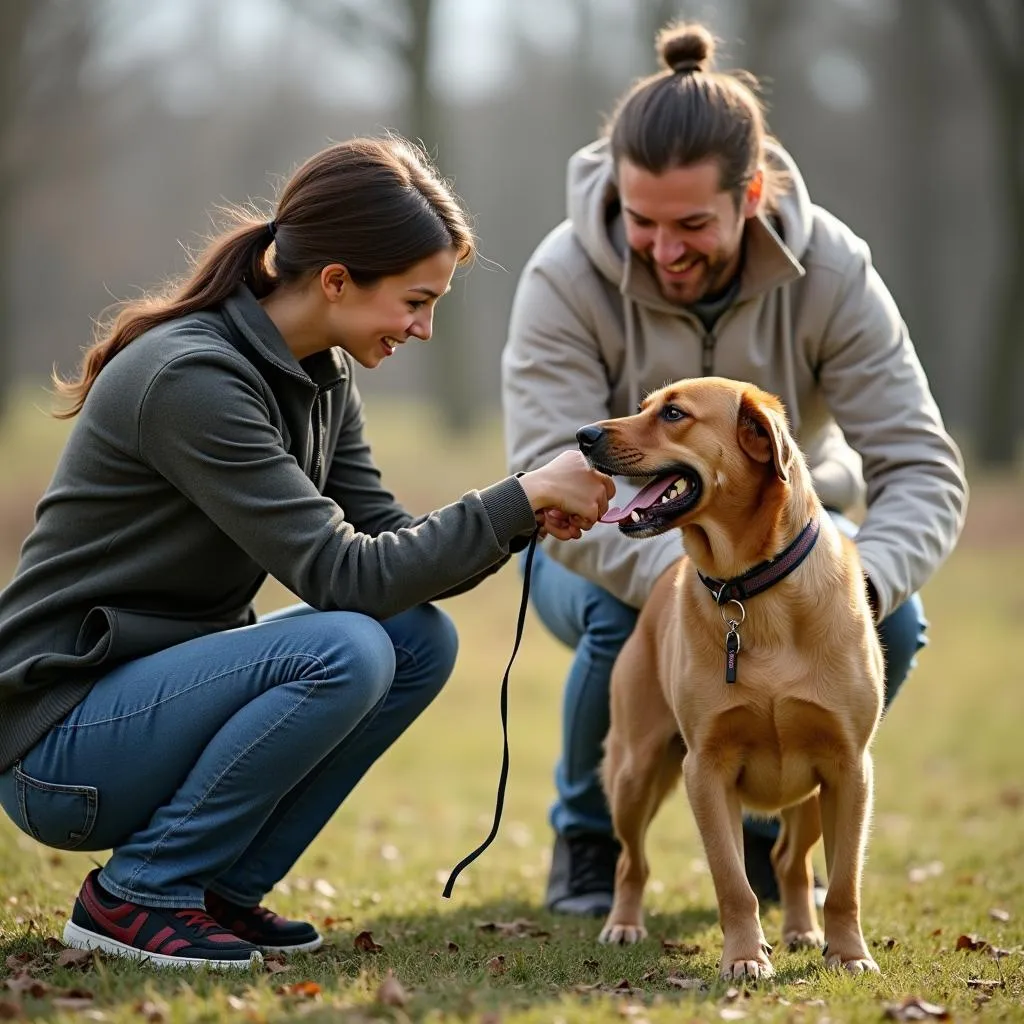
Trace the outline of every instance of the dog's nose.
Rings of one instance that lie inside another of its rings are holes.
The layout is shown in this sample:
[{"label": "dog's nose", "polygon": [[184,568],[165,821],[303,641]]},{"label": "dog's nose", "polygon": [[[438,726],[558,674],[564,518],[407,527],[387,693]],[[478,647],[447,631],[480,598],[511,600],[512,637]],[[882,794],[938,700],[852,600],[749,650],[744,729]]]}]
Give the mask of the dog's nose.
[{"label": "dog's nose", "polygon": [[580,449],[582,453],[587,454],[600,442],[605,435],[605,431],[602,427],[592,424],[579,428],[576,433],[576,438]]}]

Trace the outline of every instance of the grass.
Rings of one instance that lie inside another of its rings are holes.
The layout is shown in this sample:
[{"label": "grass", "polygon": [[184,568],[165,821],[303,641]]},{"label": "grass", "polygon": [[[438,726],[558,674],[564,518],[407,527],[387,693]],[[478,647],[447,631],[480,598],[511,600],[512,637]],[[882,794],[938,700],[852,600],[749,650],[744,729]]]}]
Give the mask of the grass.
[{"label": "grass", "polygon": [[[498,687],[511,646],[521,583],[511,566],[470,595],[448,602],[463,640],[455,675],[437,702],[369,775],[268,901],[279,911],[312,920],[328,937],[324,950],[289,961],[284,970],[231,976],[156,971],[97,957],[60,967],[57,942],[80,880],[100,855],[59,853],[42,847],[0,821],[0,1018],[180,1021],[388,1020],[559,1021],[879,1021],[888,1006],[915,995],[961,1019],[1024,1020],[1024,680],[1018,643],[1024,634],[1024,487],[1006,480],[976,485],[972,519],[979,524],[925,591],[932,640],[882,728],[876,745],[876,810],[864,886],[864,927],[882,977],[848,977],[825,971],[817,954],[775,951],[777,979],[748,990],[733,989],[715,978],[720,939],[710,879],[682,792],[669,801],[652,828],[649,941],[629,950],[597,946],[597,922],[559,919],[539,910],[551,843],[546,818],[558,741],[560,689],[569,656],[532,617],[510,682],[512,769],[502,829],[494,845],[460,877],[450,902],[439,895],[450,868],[488,833],[500,758]],[[501,474],[500,434],[494,426],[465,441],[448,441],[416,410],[383,408],[371,406],[371,431],[386,480],[412,510],[421,511]],[[9,577],[19,540],[66,429],[22,407],[0,436],[0,581]],[[258,599],[262,611],[291,599],[269,584]],[[780,914],[773,908],[763,915],[769,942],[779,938]],[[361,953],[354,938],[368,930],[381,950]],[[974,951],[956,948],[962,935],[989,944]]]}]

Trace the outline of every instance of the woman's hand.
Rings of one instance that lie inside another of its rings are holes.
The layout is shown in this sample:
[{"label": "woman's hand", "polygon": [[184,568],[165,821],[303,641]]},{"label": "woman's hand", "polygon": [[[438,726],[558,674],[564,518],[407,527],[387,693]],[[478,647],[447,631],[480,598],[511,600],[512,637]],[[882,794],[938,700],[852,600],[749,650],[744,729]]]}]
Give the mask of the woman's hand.
[{"label": "woman's hand", "polygon": [[610,477],[590,467],[579,451],[568,451],[561,454],[542,467],[524,474],[518,478],[535,511],[543,515],[542,532],[563,540],[576,539],[593,526],[607,510],[609,502],[615,491],[614,482]]}]

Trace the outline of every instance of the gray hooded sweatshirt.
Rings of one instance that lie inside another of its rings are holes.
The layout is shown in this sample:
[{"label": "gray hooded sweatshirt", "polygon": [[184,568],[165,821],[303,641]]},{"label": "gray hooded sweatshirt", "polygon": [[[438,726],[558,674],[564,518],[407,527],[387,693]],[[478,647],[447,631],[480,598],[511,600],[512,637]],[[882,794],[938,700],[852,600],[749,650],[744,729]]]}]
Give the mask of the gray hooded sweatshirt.
[{"label": "gray hooded sweatshirt", "polygon": [[252,599],[269,573],[314,608],[353,610],[383,619],[423,602],[468,588],[501,565],[535,528],[534,514],[521,484],[512,476],[420,518],[413,518],[384,487],[363,436],[363,409],[348,355],[335,348],[298,362],[253,295],[244,286],[220,308],[162,324],[133,341],[101,371],[88,396],[37,513],[14,578],[0,594],[0,771],[4,770],[85,697],[93,683],[117,664],[223,629],[253,623]]},{"label": "gray hooded sweatshirt", "polygon": [[[712,374],[751,382],[783,400],[795,438],[806,456],[821,503],[845,512],[868,506],[857,542],[863,565],[877,593],[877,613],[883,618],[916,591],[954,548],[965,516],[967,491],[960,454],[945,429],[904,323],[872,263],[867,245],[834,216],[812,204],[798,170],[784,150],[772,148],[768,157],[786,169],[792,183],[772,221],[760,216],[747,222],[743,264],[736,298],[709,331],[691,310],[665,301],[647,267],[628,251],[608,144],[603,139],[577,152],[568,163],[568,218],[543,240],[524,269],[514,301],[502,366],[507,455],[512,470],[529,470],[576,444],[575,431],[584,424],[633,412],[644,394],[679,379]],[[548,554],[632,606],[641,607],[657,577],[682,554],[676,531],[640,542],[623,537],[614,526],[598,525],[573,545],[545,545]]]}]

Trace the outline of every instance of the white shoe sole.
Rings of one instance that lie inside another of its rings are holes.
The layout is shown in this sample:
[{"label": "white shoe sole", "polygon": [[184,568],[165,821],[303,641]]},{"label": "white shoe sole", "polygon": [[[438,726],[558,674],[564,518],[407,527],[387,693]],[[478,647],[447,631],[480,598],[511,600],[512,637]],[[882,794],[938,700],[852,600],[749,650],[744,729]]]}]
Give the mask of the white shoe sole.
[{"label": "white shoe sole", "polygon": [[63,932],[63,941],[66,946],[87,950],[98,950],[114,955],[132,959],[160,968],[189,968],[238,969],[247,970],[252,966],[261,966],[263,962],[262,954],[255,950],[248,960],[219,960],[173,956],[149,952],[117,941],[90,931],[68,921]]},{"label": "white shoe sole", "polygon": [[259,948],[263,953],[279,953],[284,954],[304,952],[310,952],[320,948],[323,944],[323,938],[318,934],[316,939],[303,944],[280,946],[274,946],[260,945]]}]

